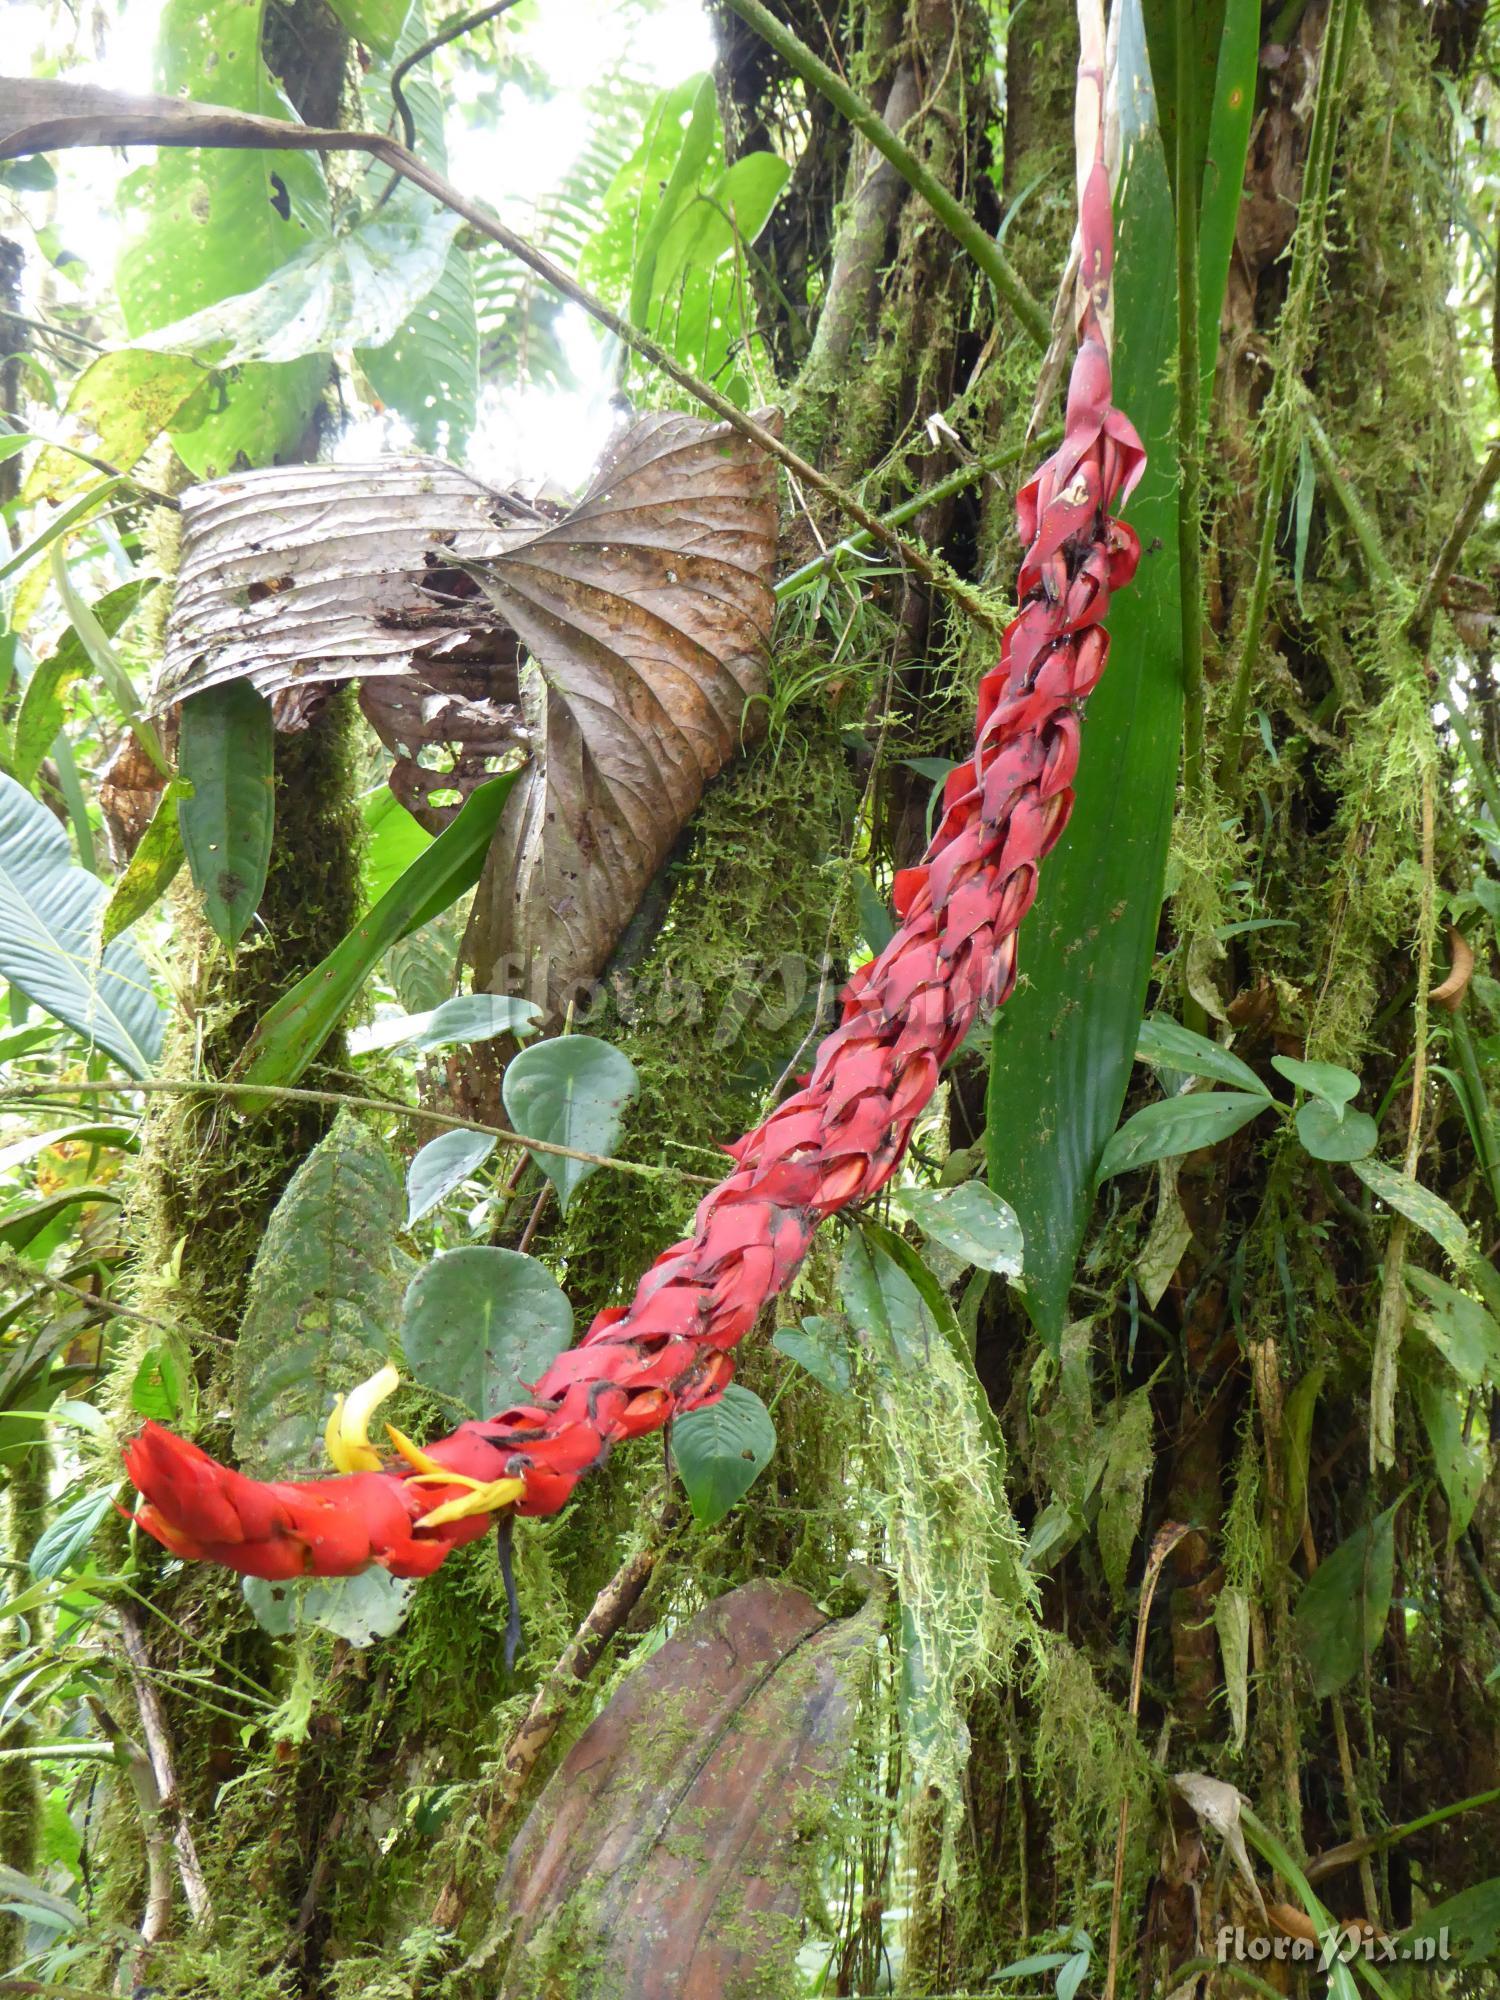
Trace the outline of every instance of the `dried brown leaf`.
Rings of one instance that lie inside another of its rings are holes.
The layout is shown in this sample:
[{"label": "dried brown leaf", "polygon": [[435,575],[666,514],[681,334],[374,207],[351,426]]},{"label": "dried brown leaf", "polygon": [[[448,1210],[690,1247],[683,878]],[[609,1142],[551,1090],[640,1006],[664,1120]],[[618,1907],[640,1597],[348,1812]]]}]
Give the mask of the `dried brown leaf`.
[{"label": "dried brown leaf", "polygon": [[513,1931],[502,2000],[532,1992],[530,1956],[557,1938],[567,1938],[570,1986],[584,2000],[648,1993],[656,2000],[719,2000],[723,1994],[777,1989],[790,1977],[807,1864],[801,1836],[810,1814],[836,1792],[852,1738],[861,1661],[879,1631],[880,1603],[874,1596],[854,1618],[830,1621],[800,1592],[756,1582],[715,1601],[628,1679],[575,1745],[538,1799],[511,1852],[500,1899]]}]

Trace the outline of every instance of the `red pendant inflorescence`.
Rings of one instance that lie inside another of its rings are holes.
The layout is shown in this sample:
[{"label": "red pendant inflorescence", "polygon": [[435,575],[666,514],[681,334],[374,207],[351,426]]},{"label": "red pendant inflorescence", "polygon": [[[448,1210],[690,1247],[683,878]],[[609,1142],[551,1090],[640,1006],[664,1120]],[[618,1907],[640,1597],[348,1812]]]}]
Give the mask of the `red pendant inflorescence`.
[{"label": "red pendant inflorescence", "polygon": [[942,820],[921,864],[898,874],[893,891],[899,926],[888,947],[849,982],[839,1025],[820,1044],[809,1079],[731,1151],[735,1170],[699,1204],[692,1236],[666,1250],[645,1273],[630,1304],[600,1311],[582,1342],[558,1357],[535,1384],[531,1403],[479,1420],[383,1469],[297,1483],[252,1481],[153,1423],[127,1447],[126,1467],[144,1499],[137,1522],[174,1552],[264,1577],[349,1575],[375,1563],[402,1577],[425,1576],[508,1505],[524,1515],[552,1515],[612,1446],[717,1398],[732,1376],[732,1351],[766,1304],[790,1282],[826,1216],[875,1195],[893,1176],[942,1070],[980,1012],[1003,1004],[1015,985],[1018,928],[1035,898],[1040,864],[1067,824],[1079,751],[1081,710],[1107,664],[1110,595],[1132,578],[1140,551],[1132,530],[1111,516],[1142,474],[1145,454],[1130,422],[1112,406],[1107,330],[1112,260],[1111,200],[1101,150],[1083,187],[1080,220],[1084,299],[1062,444],[1019,495],[1020,611],[1004,633],[999,664],[980,682],[975,753],[947,779]]}]

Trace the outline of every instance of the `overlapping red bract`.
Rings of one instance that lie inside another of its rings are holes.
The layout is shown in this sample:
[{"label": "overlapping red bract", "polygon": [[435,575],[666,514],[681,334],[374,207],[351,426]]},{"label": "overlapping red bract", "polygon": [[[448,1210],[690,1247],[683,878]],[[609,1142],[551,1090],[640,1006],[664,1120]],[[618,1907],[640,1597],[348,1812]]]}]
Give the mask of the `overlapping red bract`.
[{"label": "overlapping red bract", "polygon": [[[736,1170],[699,1204],[692,1236],[666,1250],[644,1275],[629,1306],[601,1311],[582,1342],[559,1357],[534,1386],[534,1402],[470,1423],[428,1449],[431,1460],[469,1481],[525,1480],[521,1514],[553,1514],[610,1447],[719,1396],[732,1374],[731,1350],[798,1268],[822,1219],[879,1191],[892,1176],[942,1070],[982,1008],[1001,1005],[1015,985],[1017,929],[1035,897],[1039,864],[1060,835],[1071,808],[1082,706],[1105,667],[1109,642],[1102,624],[1113,592],[1131,579],[1140,552],[1132,531],[1109,514],[1139,480],[1145,456],[1131,424],[1113,407],[1105,327],[1112,261],[1110,191],[1101,156],[1084,187],[1080,237],[1087,284],[1062,444],[1019,495],[1021,609],[1004,634],[999,664],[980,683],[975,754],[947,780],[942,821],[921,864],[896,877],[897,934],[845,989],[842,1022],[821,1044],[806,1084],[730,1150]],[[350,1574],[375,1562],[403,1577],[430,1573],[453,1547],[484,1531],[484,1515],[422,1529],[421,1518],[467,1488],[412,1483],[409,1467],[294,1484],[249,1481],[153,1424],[127,1450],[127,1467],[146,1500],[139,1523],[174,1551],[263,1576]]]}]

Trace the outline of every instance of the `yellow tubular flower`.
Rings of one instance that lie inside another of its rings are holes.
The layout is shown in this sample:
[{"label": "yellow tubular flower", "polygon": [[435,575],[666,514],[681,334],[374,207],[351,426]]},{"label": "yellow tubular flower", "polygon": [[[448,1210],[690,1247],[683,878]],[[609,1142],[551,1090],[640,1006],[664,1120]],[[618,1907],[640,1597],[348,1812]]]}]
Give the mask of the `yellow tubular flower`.
[{"label": "yellow tubular flower", "polygon": [[368,1439],[368,1424],[374,1409],[399,1387],[400,1377],[395,1368],[387,1365],[348,1394],[337,1398],[325,1429],[325,1444],[329,1458],[337,1471],[343,1473],[379,1471],[382,1462],[378,1452]]},{"label": "yellow tubular flower", "polygon": [[475,1487],[472,1491],[440,1505],[418,1520],[416,1526],[420,1529],[435,1527],[477,1515],[497,1512],[525,1496],[525,1481],[515,1478],[503,1478],[497,1481]]},{"label": "yellow tubular flower", "polygon": [[387,1422],[385,1429],[397,1453],[419,1474],[441,1475],[450,1483],[458,1483],[455,1475],[446,1472],[438,1462],[392,1425]]}]

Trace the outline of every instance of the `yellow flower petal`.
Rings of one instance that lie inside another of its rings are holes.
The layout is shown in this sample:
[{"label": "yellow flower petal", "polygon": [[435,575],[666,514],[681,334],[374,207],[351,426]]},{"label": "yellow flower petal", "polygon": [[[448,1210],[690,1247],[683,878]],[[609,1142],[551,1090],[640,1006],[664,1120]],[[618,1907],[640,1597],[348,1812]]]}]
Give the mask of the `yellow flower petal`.
[{"label": "yellow flower petal", "polygon": [[368,1440],[368,1423],[373,1410],[399,1387],[400,1376],[395,1368],[387,1365],[348,1394],[337,1398],[325,1428],[325,1446],[335,1469],[342,1473],[378,1471],[382,1465],[379,1454]]},{"label": "yellow flower petal", "polygon": [[392,1425],[387,1423],[385,1428],[393,1446],[403,1460],[413,1467],[415,1472],[427,1475],[443,1475],[452,1483],[463,1483],[457,1475],[449,1474],[438,1462]]},{"label": "yellow flower petal", "polygon": [[416,1524],[419,1529],[436,1527],[477,1515],[497,1512],[523,1497],[525,1492],[525,1481],[514,1478],[505,1478],[477,1487],[474,1491],[442,1504],[420,1519]]}]

